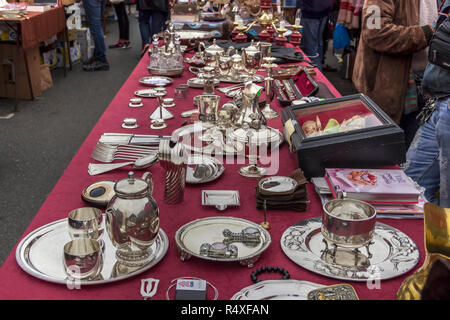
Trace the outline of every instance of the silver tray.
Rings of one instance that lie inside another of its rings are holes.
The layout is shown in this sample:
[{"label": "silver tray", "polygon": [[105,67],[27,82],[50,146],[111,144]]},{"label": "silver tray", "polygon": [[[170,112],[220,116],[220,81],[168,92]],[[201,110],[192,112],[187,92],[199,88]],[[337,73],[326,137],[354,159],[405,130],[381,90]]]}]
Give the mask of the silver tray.
[{"label": "silver tray", "polygon": [[[187,81],[188,86],[194,88],[204,88],[204,85],[205,79],[201,78],[192,78]],[[214,79],[214,85],[217,86],[220,82],[218,79]]]},{"label": "silver tray", "polygon": [[229,206],[240,206],[240,201],[239,192],[235,190],[202,190],[202,205],[207,206],[215,206],[218,210],[223,211]]},{"label": "silver tray", "polygon": [[210,182],[215,180],[221,176],[225,169],[221,162],[217,159],[212,157],[201,155],[191,155],[188,160],[187,170],[186,175],[186,183],[194,184],[198,184]]},{"label": "silver tray", "polygon": [[266,280],[244,288],[233,296],[230,300],[308,300],[308,293],[313,290],[324,287],[324,285],[318,284],[312,282],[295,280],[287,279],[289,280]]},{"label": "silver tray", "polygon": [[150,74],[157,76],[177,77],[181,76],[183,74],[184,70],[184,68],[164,69],[147,67]]},{"label": "silver tray", "polygon": [[154,95],[158,92],[153,89],[142,89],[134,92],[134,96],[135,95],[142,98],[155,98],[158,96]]},{"label": "silver tray", "polygon": [[[60,284],[66,284],[76,281],[67,279],[63,264],[63,246],[71,240],[67,228],[67,219],[62,219],[43,226],[28,234],[19,244],[16,250],[16,261],[23,270],[29,274],[39,279]],[[126,279],[134,276],[148,270],[157,264],[165,255],[168,249],[168,237],[161,228],[157,237],[151,248],[155,257],[147,264],[138,268],[130,268],[117,263],[115,255],[116,250],[109,238],[104,228],[101,238],[104,242],[103,267],[99,276],[92,280],[76,280],[78,285],[95,285],[108,283]]]},{"label": "silver tray", "polygon": [[[199,219],[191,222],[183,226],[176,232],[175,237],[176,242],[180,255],[180,259],[184,261],[189,259],[193,256],[207,261],[226,262],[239,262],[242,266],[252,267],[259,258],[262,253],[268,248],[271,242],[271,238],[269,233],[259,225],[247,220],[231,217],[208,217],[210,218]],[[256,228],[260,231],[261,237],[261,242],[257,245],[252,247],[239,242],[232,243],[238,248],[238,256],[234,258],[219,258],[200,255],[200,248],[202,244],[209,243],[222,242],[224,238],[222,233],[225,228],[237,233],[248,227]]]},{"label": "silver tray", "polygon": [[174,81],[171,78],[163,76],[147,76],[149,77],[144,77],[139,79],[139,83],[140,83],[143,85],[150,86],[163,87],[168,85],[172,83]]},{"label": "silver tray", "polygon": [[321,216],[302,221],[288,228],[281,237],[281,248],[289,258],[300,266],[315,273],[332,278],[344,280],[357,281],[386,280],[402,275],[415,267],[419,260],[419,251],[415,243],[404,233],[390,226],[377,222],[372,242],[369,246],[360,248],[356,250],[339,247],[333,257],[334,249],[332,245],[325,242],[321,232]]}]

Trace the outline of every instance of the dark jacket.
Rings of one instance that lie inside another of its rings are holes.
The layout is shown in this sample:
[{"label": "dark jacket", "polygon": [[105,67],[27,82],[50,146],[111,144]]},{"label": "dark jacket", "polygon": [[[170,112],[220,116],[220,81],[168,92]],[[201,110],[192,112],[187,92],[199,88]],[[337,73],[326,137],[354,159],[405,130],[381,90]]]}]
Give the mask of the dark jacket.
[{"label": "dark jacket", "polygon": [[156,10],[165,12],[169,12],[169,4],[168,0],[138,0],[137,2],[138,10]]},{"label": "dark jacket", "polygon": [[[428,63],[427,67],[424,73],[422,84],[422,89],[425,96],[433,98],[438,98],[450,95],[450,70],[445,69],[431,63]],[[450,13],[450,0],[446,0],[446,1],[442,8],[442,12],[446,13]],[[445,18],[445,16],[439,16],[438,24],[442,22]],[[450,55],[450,47],[448,51]]]},{"label": "dark jacket", "polygon": [[302,16],[306,18],[315,19],[323,18],[329,14],[332,10],[334,5],[333,0],[297,0],[296,7],[302,9]]}]

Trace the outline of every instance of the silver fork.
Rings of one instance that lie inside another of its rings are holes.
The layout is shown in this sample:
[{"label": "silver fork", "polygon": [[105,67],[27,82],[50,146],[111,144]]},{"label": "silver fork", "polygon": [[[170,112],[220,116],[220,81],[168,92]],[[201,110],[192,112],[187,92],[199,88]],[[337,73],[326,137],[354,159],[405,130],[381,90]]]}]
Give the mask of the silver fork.
[{"label": "silver fork", "polygon": [[92,158],[98,161],[103,162],[109,163],[115,160],[123,160],[134,161],[147,155],[157,154],[158,150],[158,147],[153,147],[133,145],[110,145],[98,142],[91,155]]}]

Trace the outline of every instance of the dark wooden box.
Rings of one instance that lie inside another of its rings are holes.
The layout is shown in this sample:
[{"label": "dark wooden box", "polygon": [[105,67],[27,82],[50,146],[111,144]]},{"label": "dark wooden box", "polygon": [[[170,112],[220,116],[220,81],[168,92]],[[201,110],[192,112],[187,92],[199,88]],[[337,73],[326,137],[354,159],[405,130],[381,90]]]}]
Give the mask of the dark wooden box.
[{"label": "dark wooden box", "polygon": [[[324,168],[375,168],[385,166],[397,165],[405,162],[406,150],[403,130],[367,96],[360,94],[340,98],[330,99],[322,102],[290,106],[282,111],[282,119],[284,126],[284,134],[290,145],[291,151],[297,154],[299,168],[301,168],[308,179],[312,177],[324,177]],[[322,127],[322,132],[307,135],[303,129],[308,133],[311,127]],[[327,129],[327,123],[331,125]]]}]

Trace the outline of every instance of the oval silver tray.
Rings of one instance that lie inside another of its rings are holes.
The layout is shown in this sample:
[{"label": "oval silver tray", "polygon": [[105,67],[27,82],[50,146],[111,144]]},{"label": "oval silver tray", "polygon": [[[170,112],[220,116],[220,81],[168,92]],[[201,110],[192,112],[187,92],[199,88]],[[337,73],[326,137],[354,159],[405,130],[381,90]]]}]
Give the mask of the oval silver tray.
[{"label": "oval silver tray", "polygon": [[144,77],[139,79],[139,83],[143,85],[150,86],[159,86],[163,87],[168,85],[172,83],[174,81],[171,78],[163,76],[147,76],[149,77]]},{"label": "oval silver tray", "polygon": [[[215,180],[221,176],[225,169],[221,162],[215,158],[203,155],[198,155],[194,154],[189,157],[187,166],[186,179],[186,183],[193,184],[198,184],[210,182]],[[198,174],[202,175],[200,177],[196,176]]]},{"label": "oval silver tray", "polygon": [[[200,78],[192,78],[187,81],[188,86],[193,88],[197,88],[201,89],[204,88],[204,79]],[[217,86],[220,82],[218,79],[214,79],[214,85]]]},{"label": "oval silver tray", "polygon": [[184,68],[169,69],[165,69],[153,68],[148,67],[148,70],[150,74],[157,76],[176,77],[178,77],[182,75],[184,71]]},{"label": "oval silver tray", "polygon": [[168,249],[169,242],[166,233],[161,229],[154,243],[151,248],[155,257],[147,264],[138,268],[127,267],[117,262],[115,256],[115,248],[104,230],[101,238],[104,242],[105,246],[103,258],[103,267],[101,272],[95,279],[89,280],[68,280],[66,276],[63,264],[63,245],[71,240],[67,230],[67,219],[62,219],[43,226],[35,230],[26,236],[19,244],[16,250],[16,261],[23,270],[29,274],[39,279],[55,283],[62,284],[96,285],[109,283],[129,278],[148,270],[157,264],[165,255]]},{"label": "oval silver tray", "polygon": [[[231,217],[210,217],[207,218],[195,220],[185,225],[178,229],[175,235],[176,242],[180,255],[180,259],[184,261],[189,259],[193,256],[207,261],[226,262],[239,262],[242,266],[252,267],[259,258],[262,253],[268,248],[271,242],[271,238],[269,233],[259,225],[247,220]],[[238,248],[238,256],[235,258],[217,258],[200,255],[199,251],[202,244],[209,243],[222,242],[224,238],[222,233],[225,228],[237,233],[248,227],[252,227],[256,228],[260,231],[262,240],[257,246],[251,247],[239,242],[232,243]]]},{"label": "oval silver tray", "polygon": [[308,270],[321,275],[336,279],[354,281],[387,280],[402,275],[415,267],[419,260],[419,251],[415,243],[404,233],[390,226],[377,222],[372,242],[366,247],[362,247],[357,250],[340,247],[336,248],[331,244],[324,241],[321,231],[321,216],[302,221],[288,228],[281,237],[281,247],[285,254],[295,263]]},{"label": "oval silver tray", "polygon": [[[142,98],[156,98],[156,95],[154,95],[158,92],[156,91],[152,88],[150,89],[141,89],[134,92],[134,96],[135,95]],[[165,90],[164,92],[166,92]]]},{"label": "oval silver tray", "polygon": [[323,287],[325,286],[311,282],[288,279],[289,280],[266,280],[244,288],[233,296],[230,300],[308,300],[308,293],[313,290]]}]

